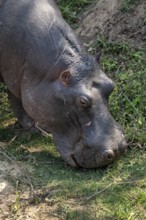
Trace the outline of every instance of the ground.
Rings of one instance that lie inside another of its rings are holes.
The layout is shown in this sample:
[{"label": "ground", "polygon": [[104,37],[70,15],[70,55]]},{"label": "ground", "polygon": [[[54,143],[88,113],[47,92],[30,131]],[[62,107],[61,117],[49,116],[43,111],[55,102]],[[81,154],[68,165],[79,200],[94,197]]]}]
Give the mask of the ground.
[{"label": "ground", "polygon": [[[69,167],[63,162],[55,150],[50,136],[46,137],[39,135],[32,135],[20,128],[12,114],[8,104],[5,105],[5,97],[0,89],[0,104],[4,106],[0,111],[2,115],[0,119],[0,159],[0,219],[4,220],[57,220],[61,219],[66,220],[133,220],[142,220],[146,219],[146,180],[145,176],[146,170],[146,139],[145,135],[146,129],[145,121],[146,103],[145,97],[146,81],[145,75],[146,71],[145,55],[146,47],[146,1],[142,0],[100,0],[96,0],[84,7],[84,11],[79,14],[77,23],[74,26],[77,33],[89,52],[92,53],[102,50],[103,54],[102,64],[104,68],[117,83],[117,85],[124,85],[121,90],[117,87],[119,96],[111,106],[114,116],[124,127],[127,133],[127,139],[131,144],[127,154],[119,160],[105,169],[93,170],[76,170]],[[127,80],[133,80],[135,84],[125,84]],[[112,100],[118,94],[114,93]],[[136,74],[140,74],[138,79]],[[144,89],[143,93],[140,88]],[[120,109],[124,107],[124,111]]]},{"label": "ground", "polygon": [[91,43],[100,36],[104,36],[110,40],[116,42],[127,41],[137,47],[144,47],[146,38],[146,2],[142,0],[137,1],[135,0],[131,1],[131,5],[129,0],[129,6],[126,1],[116,0],[109,1],[107,0],[103,0],[93,4],[86,10],[82,17],[82,20],[77,31],[85,43],[86,42]]}]

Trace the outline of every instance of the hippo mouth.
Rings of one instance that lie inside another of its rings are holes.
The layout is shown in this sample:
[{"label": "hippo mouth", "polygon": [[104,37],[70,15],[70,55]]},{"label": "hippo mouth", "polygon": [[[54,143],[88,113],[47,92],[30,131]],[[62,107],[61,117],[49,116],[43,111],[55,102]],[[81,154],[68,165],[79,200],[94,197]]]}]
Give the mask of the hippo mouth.
[{"label": "hippo mouth", "polygon": [[77,168],[82,167],[80,163],[76,160],[76,158],[74,154],[72,154],[71,157],[72,161],[74,161],[75,167],[79,167]]},{"label": "hippo mouth", "polygon": [[71,157],[74,162],[76,166],[76,167],[87,168],[98,168],[106,166],[113,162],[116,158],[117,158],[119,157],[114,158],[116,157],[113,157],[107,160],[103,159],[101,155],[101,157],[99,156],[94,156],[94,158],[89,156],[88,158],[82,158],[82,156],[80,157],[79,155],[73,154],[72,153]]},{"label": "hippo mouth", "polygon": [[107,162],[108,161],[103,161],[103,159],[100,163],[99,160],[97,165],[97,163],[93,164],[93,162],[91,163],[86,163],[86,161],[85,160],[81,161],[79,161],[77,157],[75,155],[71,155],[71,158],[74,162],[76,168],[89,168],[87,169],[92,168],[90,169],[94,168],[98,168],[106,166],[110,163],[111,162],[113,162],[113,159],[111,159],[109,163],[109,161]]}]

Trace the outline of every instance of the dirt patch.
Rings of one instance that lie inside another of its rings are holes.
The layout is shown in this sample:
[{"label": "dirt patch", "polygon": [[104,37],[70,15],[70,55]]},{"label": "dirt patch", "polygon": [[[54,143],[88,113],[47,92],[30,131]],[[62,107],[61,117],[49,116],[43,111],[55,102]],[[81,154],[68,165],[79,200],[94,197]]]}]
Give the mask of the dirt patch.
[{"label": "dirt patch", "polygon": [[[35,189],[31,188],[31,182],[29,182],[29,174],[34,170],[29,166],[20,162],[14,161],[13,157],[11,162],[7,161],[8,158],[1,158],[4,160],[0,162],[0,219],[3,220],[15,220],[13,219],[22,220],[58,220],[64,218],[60,218],[60,213],[64,216],[64,208],[57,199],[54,199],[51,197],[61,190],[58,186],[56,187]],[[67,200],[67,207],[74,212],[78,212],[82,214],[83,206],[78,204],[78,202],[73,199]]]},{"label": "dirt patch", "polygon": [[11,181],[8,180],[8,176],[12,178],[17,176],[17,174],[21,173],[18,171],[20,171],[17,166],[11,165],[7,162],[6,161],[2,161],[1,163],[0,161],[0,219],[4,219],[4,215],[5,216],[9,214],[9,207],[10,203],[14,201],[15,200],[14,187],[11,182]]},{"label": "dirt patch", "polygon": [[80,28],[77,29],[77,33],[80,35],[84,42],[92,44],[99,37],[103,36],[112,41],[120,42],[122,41],[126,41],[132,44],[137,47],[142,47],[146,46],[146,1],[144,0],[135,1],[135,3],[130,6],[127,10],[122,10],[122,7],[124,0],[111,0],[113,1],[105,0],[101,0],[98,2],[93,4],[89,9],[85,11],[82,17],[81,21],[79,25]]},{"label": "dirt patch", "polygon": [[[8,159],[11,159],[11,162],[8,162],[7,159],[2,158],[1,157],[2,161],[0,161],[0,219],[12,219],[10,218],[9,218],[15,209],[19,207],[16,207],[14,207],[18,205],[19,206],[18,201],[19,196],[18,193],[18,186],[20,179],[22,180],[26,180],[27,182],[26,175],[26,171],[28,174],[28,171],[26,170],[32,171],[32,169],[30,166],[28,167],[24,164],[23,163],[19,164],[12,159],[10,158]],[[1,149],[0,156],[2,152],[2,150]],[[4,151],[3,153],[6,155]]]},{"label": "dirt patch", "polygon": [[15,220],[13,219],[21,220],[56,220],[61,219],[57,216],[56,211],[58,208],[58,201],[51,198],[54,194],[60,189],[54,187],[50,189],[50,188],[33,189],[33,185],[32,185],[30,177],[33,171],[33,167],[25,163],[15,160],[12,155],[8,154],[8,153],[5,149],[7,144],[0,142],[0,160],[1,158],[0,165],[0,220]]}]

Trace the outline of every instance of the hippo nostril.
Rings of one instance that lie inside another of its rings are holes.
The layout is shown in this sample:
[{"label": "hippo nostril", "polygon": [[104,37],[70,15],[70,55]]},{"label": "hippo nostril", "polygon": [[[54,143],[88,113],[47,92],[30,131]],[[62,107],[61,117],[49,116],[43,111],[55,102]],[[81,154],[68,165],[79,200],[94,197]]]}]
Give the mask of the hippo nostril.
[{"label": "hippo nostril", "polygon": [[114,157],[114,152],[110,150],[108,150],[103,153],[103,158],[106,160],[112,160]]}]

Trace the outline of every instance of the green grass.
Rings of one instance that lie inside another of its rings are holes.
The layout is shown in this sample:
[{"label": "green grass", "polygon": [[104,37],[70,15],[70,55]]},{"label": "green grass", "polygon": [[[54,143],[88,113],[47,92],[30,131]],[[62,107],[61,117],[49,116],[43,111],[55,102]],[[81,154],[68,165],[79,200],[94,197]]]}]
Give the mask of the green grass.
[{"label": "green grass", "polygon": [[[42,190],[42,192],[47,189],[51,193],[48,199],[54,202],[57,206],[54,212],[63,219],[77,220],[78,219],[121,219],[145,219],[146,197],[146,158],[145,149],[140,149],[136,147],[129,149],[126,155],[106,168],[102,169],[87,170],[81,169],[73,169],[65,164],[54,149],[52,142],[51,137],[44,137],[33,135],[31,137],[26,132],[25,136],[25,140],[23,136],[25,134],[20,132],[18,138],[11,144],[6,149],[8,153],[16,158],[16,161],[20,161],[33,167],[33,171],[29,176],[29,171],[27,175],[28,175],[35,190]],[[21,201],[21,194],[22,186],[24,183],[25,177],[13,179],[13,184],[15,184],[19,181],[19,197],[14,205],[20,208],[22,207],[18,204],[18,199]],[[6,132],[11,134],[11,137],[3,140],[9,142],[15,134],[15,130],[10,130],[7,128],[1,130],[2,134]],[[36,194],[34,199],[32,205],[39,205],[45,200]]]},{"label": "green grass", "polygon": [[80,18],[79,14],[83,9],[86,6],[92,3],[94,3],[92,2],[97,0],[76,0],[72,1],[68,0],[58,0],[57,2],[60,9],[64,18],[72,25],[74,24],[74,25],[78,22]]},{"label": "green grass", "polygon": [[7,93],[6,93],[7,91],[6,86],[2,84],[0,84],[0,126],[2,122],[3,121],[9,119],[12,115],[12,111],[11,113],[9,102],[7,101],[8,97]]},{"label": "green grass", "polygon": [[122,12],[126,12],[130,10],[135,3],[138,3],[138,0],[123,0],[122,4],[121,5],[121,10]]},{"label": "green grass", "polygon": [[[26,205],[34,206],[38,206],[47,202],[49,210],[54,207],[53,211],[53,215],[58,216],[58,219],[69,220],[142,220],[146,219],[146,129],[145,119],[146,115],[146,72],[145,51],[136,49],[125,43],[116,43],[110,42],[103,38],[97,40],[95,44],[90,46],[90,50],[94,53],[102,49],[103,54],[101,60],[101,64],[107,75],[113,79],[116,84],[115,90],[111,96],[109,106],[113,116],[124,127],[127,139],[131,144],[126,154],[118,160],[106,168],[89,170],[83,169],[74,169],[66,165],[57,152],[54,147],[51,136],[45,137],[36,134],[32,135],[20,129],[18,124],[14,124],[15,120],[7,100],[6,89],[3,85],[0,85],[0,142],[5,142],[7,145],[4,152],[11,158],[18,162],[30,165],[33,169],[32,171],[27,170],[27,176],[34,188],[35,194],[31,200],[26,201]],[[21,208],[24,209],[25,203],[22,208],[21,195],[22,191],[29,185],[26,181],[26,177],[22,172],[22,177],[11,178],[7,176],[13,183],[17,189],[16,194],[18,195],[16,200],[12,206],[12,210],[17,220],[17,213]],[[79,7],[81,3],[85,5],[87,1],[69,1],[69,5],[74,8],[69,10],[69,15],[66,15],[69,21],[73,21],[70,14],[74,10]],[[5,155],[0,154],[1,160],[6,160]],[[68,4],[68,1],[63,1],[63,4]],[[37,191],[41,191],[41,196]],[[44,193],[49,190],[49,194]],[[17,185],[19,181],[19,188]]]}]

